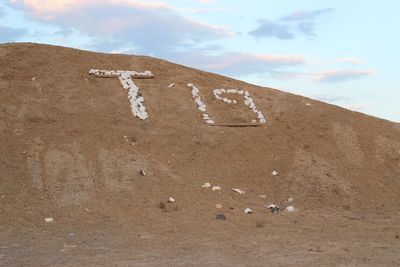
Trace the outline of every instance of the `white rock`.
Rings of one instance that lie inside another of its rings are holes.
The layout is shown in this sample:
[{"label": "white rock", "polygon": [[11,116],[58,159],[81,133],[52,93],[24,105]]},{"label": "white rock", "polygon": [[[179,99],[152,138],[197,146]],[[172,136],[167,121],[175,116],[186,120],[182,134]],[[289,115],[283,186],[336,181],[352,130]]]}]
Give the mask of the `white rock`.
[{"label": "white rock", "polygon": [[207,114],[203,114],[203,119],[206,120],[210,120],[210,116]]},{"label": "white rock", "polygon": [[128,98],[129,98],[133,115],[143,120],[149,117],[146,111],[144,104],[144,98],[142,97],[137,98],[138,94],[139,88],[136,86],[131,77],[148,78],[152,78],[154,75],[149,71],[145,71],[144,73],[140,73],[135,71],[122,71],[124,70],[112,71],[91,69],[88,73],[100,77],[119,77],[121,84],[124,89],[128,90]]},{"label": "white rock", "polygon": [[220,204],[216,204],[216,208],[218,209],[222,209],[222,205]]},{"label": "white rock", "polygon": [[271,204],[267,206],[268,209],[272,209],[278,207],[274,204]]},{"label": "white rock", "polygon": [[[219,95],[226,92],[226,93],[243,95],[244,99],[244,104],[248,106],[257,116],[257,119],[261,122],[259,123],[265,124],[266,122],[265,118],[261,111],[257,110],[257,108],[255,104],[253,99],[250,97],[250,93],[248,91],[231,89],[227,90],[223,89],[216,89],[214,90],[213,91],[214,95],[217,100],[221,100],[225,103],[230,104],[237,104],[238,102],[237,100],[233,99],[234,100],[223,97],[223,98]],[[258,121],[254,120],[253,119],[252,123],[256,123]]]},{"label": "white rock", "polygon": [[173,83],[171,84],[167,87],[171,88],[175,86],[177,84]]},{"label": "white rock", "polygon": [[259,195],[260,198],[266,199],[268,197],[265,195]]},{"label": "white rock", "polygon": [[204,184],[200,187],[205,188],[211,188],[211,184],[208,182]]},{"label": "white rock", "polygon": [[250,209],[250,208],[246,208],[244,211],[245,214],[250,214],[254,212]]},{"label": "white rock", "polygon": [[291,197],[289,197],[288,200],[288,202],[293,202],[294,199]]},{"label": "white rock", "polygon": [[240,194],[245,194],[246,192],[240,189],[236,188],[232,188],[232,191],[236,192]]},{"label": "white rock", "polygon": [[287,206],[285,210],[288,212],[295,212],[296,210],[293,206],[289,205],[291,206]]},{"label": "white rock", "polygon": [[213,186],[212,189],[214,191],[218,191],[222,190],[222,187],[220,186]]},{"label": "white rock", "polygon": [[223,98],[223,100],[222,98],[223,102],[230,104],[232,103],[232,100],[231,100],[227,98]]},{"label": "white rock", "polygon": [[169,197],[168,200],[169,203],[175,203],[176,201],[173,197]]},{"label": "white rock", "polygon": [[199,110],[203,112],[206,112],[206,106],[205,105],[201,105],[200,107],[199,105]]},{"label": "white rock", "polygon": [[129,73],[125,72],[124,72],[120,74],[121,79],[126,80],[131,78],[131,75]]},{"label": "white rock", "polygon": [[274,171],[271,172],[272,177],[273,176],[275,176],[279,175],[279,172],[274,170]]},{"label": "white rock", "polygon": [[50,217],[48,218],[46,218],[44,219],[46,223],[53,223],[54,221],[54,219]]}]

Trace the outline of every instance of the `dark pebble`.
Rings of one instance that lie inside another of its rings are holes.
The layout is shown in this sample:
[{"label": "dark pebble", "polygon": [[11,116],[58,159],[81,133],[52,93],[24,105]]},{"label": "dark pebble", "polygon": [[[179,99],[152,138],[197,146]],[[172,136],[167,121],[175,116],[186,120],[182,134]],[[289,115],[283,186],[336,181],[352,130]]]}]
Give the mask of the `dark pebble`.
[{"label": "dark pebble", "polygon": [[218,214],[216,217],[217,220],[226,220],[226,216],[223,214]]},{"label": "dark pebble", "polygon": [[272,213],[276,213],[280,212],[280,209],[277,207],[273,207],[275,208],[270,208],[270,209]]}]

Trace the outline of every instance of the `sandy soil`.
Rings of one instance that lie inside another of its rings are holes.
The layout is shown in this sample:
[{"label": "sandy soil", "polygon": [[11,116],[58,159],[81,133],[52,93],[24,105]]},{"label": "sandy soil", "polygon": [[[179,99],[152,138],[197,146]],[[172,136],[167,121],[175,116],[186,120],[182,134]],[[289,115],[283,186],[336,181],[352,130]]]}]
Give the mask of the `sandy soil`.
[{"label": "sandy soil", "polygon": [[[307,266],[400,266],[400,199],[400,125],[270,88],[265,88],[148,57],[101,54],[45,45],[25,44],[4,44],[0,49],[0,266]],[[219,124],[234,124],[247,123],[256,118],[238,96],[233,97],[242,104],[228,105],[214,99],[212,90],[218,88],[248,90],[267,119],[267,125],[256,127],[210,127],[204,122],[186,83],[193,83],[198,87],[209,112]],[[116,78],[101,79],[87,74],[90,68],[114,70],[122,69],[141,71],[150,70],[157,76],[153,79],[134,80],[143,95],[150,118],[144,121],[132,116],[126,92]],[[297,211],[272,214],[265,206],[272,203],[282,208],[292,205]],[[223,187],[220,192],[200,187],[206,182]],[[232,187],[247,191],[243,195],[233,192]],[[227,220],[215,220],[218,213],[223,213]],[[253,214],[244,214],[244,208],[252,208]],[[174,197],[177,203],[167,203],[168,197]],[[54,218],[54,223],[45,223],[44,218]],[[275,169],[280,175],[270,175]]]}]

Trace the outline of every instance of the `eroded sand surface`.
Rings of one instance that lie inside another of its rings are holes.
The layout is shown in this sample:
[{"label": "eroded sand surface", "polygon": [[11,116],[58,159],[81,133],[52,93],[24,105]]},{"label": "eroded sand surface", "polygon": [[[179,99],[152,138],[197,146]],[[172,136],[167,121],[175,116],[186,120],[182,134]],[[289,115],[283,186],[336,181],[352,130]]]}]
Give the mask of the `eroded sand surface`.
[{"label": "eroded sand surface", "polygon": [[[199,71],[149,57],[99,54],[52,46],[27,44],[0,45],[0,266],[312,266],[400,266],[400,260],[400,133],[398,124],[382,120],[269,88],[262,88],[225,77]],[[144,120],[133,117],[127,94],[117,78],[101,79],[87,73],[91,69],[150,71],[156,75],[153,79],[135,79],[150,117]],[[228,127],[210,126],[204,121],[187,83],[196,85],[209,114],[217,124],[247,124],[256,118],[239,95],[225,96],[237,100],[238,104],[231,105],[214,98],[213,90],[218,88],[247,90],[268,123],[254,127]],[[283,210],[274,215],[265,207],[275,203]],[[206,182],[222,187],[220,191],[200,187]],[[283,211],[290,204],[297,210],[291,213]],[[218,213],[223,213],[227,220],[215,220]],[[244,190],[245,194],[234,193],[233,188]],[[244,214],[244,208],[250,208],[254,213]],[[166,203],[169,197],[176,199],[176,203]],[[53,218],[53,223],[46,223],[44,218]]]}]

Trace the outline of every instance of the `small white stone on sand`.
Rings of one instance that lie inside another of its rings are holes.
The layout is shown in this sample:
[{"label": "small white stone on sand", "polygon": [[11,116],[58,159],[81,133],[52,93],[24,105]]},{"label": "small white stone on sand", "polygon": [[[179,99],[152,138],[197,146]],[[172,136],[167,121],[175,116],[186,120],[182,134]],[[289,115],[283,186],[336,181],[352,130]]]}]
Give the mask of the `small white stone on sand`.
[{"label": "small white stone on sand", "polygon": [[307,103],[304,105],[308,106],[312,106],[312,104],[311,103]]},{"label": "small white stone on sand", "polygon": [[216,208],[218,209],[222,209],[222,205],[220,204],[216,204]]},{"label": "small white stone on sand", "polygon": [[51,218],[46,218],[44,219],[46,223],[53,223],[54,221],[54,219],[50,217]]},{"label": "small white stone on sand", "polygon": [[176,201],[173,197],[169,197],[168,200],[169,203],[175,203]]},{"label": "small white stone on sand", "polygon": [[279,174],[279,172],[274,170],[275,171],[272,171],[271,175],[274,176],[280,175]]},{"label": "small white stone on sand", "polygon": [[167,87],[171,88],[175,86],[177,84],[173,83],[171,84]]},{"label": "small white stone on sand", "polygon": [[240,189],[234,188],[232,188],[232,191],[234,191],[240,194],[245,194],[246,192]]},{"label": "small white stone on sand", "polygon": [[250,208],[246,208],[244,211],[245,214],[250,214],[254,212],[250,209]]},{"label": "small white stone on sand", "polygon": [[265,195],[259,195],[260,198],[266,199],[268,197]]},{"label": "small white stone on sand", "polygon": [[275,204],[271,204],[267,206],[268,209],[272,209],[277,207],[276,206]]},{"label": "small white stone on sand", "polygon": [[212,189],[214,191],[220,191],[222,189],[221,186],[213,186]]},{"label": "small white stone on sand", "polygon": [[211,188],[211,184],[208,182],[204,184],[200,187],[205,188]]},{"label": "small white stone on sand", "polygon": [[284,209],[288,212],[294,212],[297,210],[292,206],[291,205],[285,208],[287,209]]},{"label": "small white stone on sand", "polygon": [[289,197],[288,200],[288,202],[293,202],[295,200],[291,197]]}]

